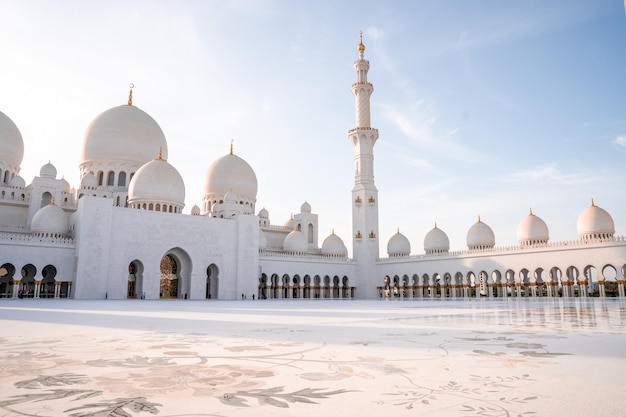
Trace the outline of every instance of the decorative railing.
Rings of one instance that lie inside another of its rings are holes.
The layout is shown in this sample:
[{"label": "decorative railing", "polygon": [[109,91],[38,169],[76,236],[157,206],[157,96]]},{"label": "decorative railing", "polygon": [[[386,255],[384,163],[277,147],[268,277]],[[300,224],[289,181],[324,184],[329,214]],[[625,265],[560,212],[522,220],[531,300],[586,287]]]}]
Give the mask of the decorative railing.
[{"label": "decorative railing", "polygon": [[626,236],[615,236],[611,238],[584,240],[575,240],[552,242],[542,244],[530,245],[515,245],[480,249],[451,251],[447,252],[429,254],[402,256],[397,256],[378,258],[382,262],[395,262],[405,260],[428,259],[438,257],[457,257],[471,255],[516,253],[533,251],[539,249],[558,249],[563,250],[574,247],[586,247],[616,243],[626,242]]},{"label": "decorative railing", "polygon": [[321,254],[321,252],[318,254],[314,254],[308,253],[304,254],[300,254],[281,252],[277,252],[265,250],[261,249],[259,253],[260,258],[272,258],[289,259],[306,260],[322,262],[347,263],[354,263],[354,260],[350,258],[337,256],[327,255]]},{"label": "decorative railing", "polygon": [[15,245],[51,246],[74,247],[75,245],[75,239],[71,238],[44,237],[34,236],[30,234],[10,233],[0,233],[0,244],[5,243],[9,243]]}]

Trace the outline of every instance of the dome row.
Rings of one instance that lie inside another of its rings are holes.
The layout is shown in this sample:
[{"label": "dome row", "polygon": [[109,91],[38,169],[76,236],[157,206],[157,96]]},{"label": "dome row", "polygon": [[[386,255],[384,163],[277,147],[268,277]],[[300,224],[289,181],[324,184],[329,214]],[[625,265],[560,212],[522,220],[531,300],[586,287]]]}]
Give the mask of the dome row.
[{"label": "dome row", "polygon": [[[592,201],[592,205],[588,207],[578,216],[577,229],[579,239],[588,241],[613,237],[615,231],[613,219],[608,212],[598,206]],[[548,243],[549,233],[546,223],[531,212],[520,221],[517,230],[517,240],[521,246],[529,246]],[[477,222],[469,228],[467,235],[467,245],[469,250],[479,250],[493,248],[495,244],[495,235],[492,229],[479,218]],[[450,246],[448,236],[436,225],[427,233],[424,240],[424,249],[426,254],[448,253]],[[387,251],[389,257],[408,256],[411,250],[409,240],[403,235],[399,231],[388,240]]]},{"label": "dome row", "polygon": [[[306,235],[302,232],[295,229],[283,239],[283,250],[288,253],[303,254],[307,253],[309,249],[309,244]],[[333,231],[323,242],[321,249],[321,254],[330,257],[347,257],[348,253],[347,249],[342,239],[335,234],[333,229]],[[267,249],[267,242],[266,237],[263,231],[259,228],[259,249]]]}]

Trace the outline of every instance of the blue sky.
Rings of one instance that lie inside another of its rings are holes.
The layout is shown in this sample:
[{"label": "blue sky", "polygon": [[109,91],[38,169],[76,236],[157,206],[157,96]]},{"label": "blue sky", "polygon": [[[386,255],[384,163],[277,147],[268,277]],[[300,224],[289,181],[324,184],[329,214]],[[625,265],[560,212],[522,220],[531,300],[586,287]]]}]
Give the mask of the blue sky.
[{"label": "blue sky", "polygon": [[373,84],[372,124],[381,134],[375,148],[375,175],[379,196],[381,254],[397,228],[411,240],[413,254],[423,253],[423,238],[435,223],[450,236],[452,250],[466,249],[466,233],[478,216],[495,231],[497,246],[515,245],[517,224],[531,209],[549,225],[551,242],[576,239],[576,219],[592,199],[614,217],[617,235],[626,234],[626,163],[626,77],[626,19],[623,3],[616,0],[518,1],[195,1],[60,1],[0,1],[0,110],[13,119],[24,136],[25,154],[21,173],[28,184],[49,159],[71,184],[77,185],[80,147],[85,128],[100,112],[126,102],[129,83],[134,83],[134,104],[156,118],[168,140],[170,160],[186,181],[186,212],[201,199],[204,174],[211,162],[226,153],[233,137],[235,152],[250,163],[258,177],[257,211],[267,207],[273,224],[281,224],[307,200],[320,218],[320,242],[333,230],[351,247],[351,189],[353,185],[353,150],[346,133],[355,125],[354,100],[351,94],[359,31],[364,31],[365,55],[371,64],[369,79]]}]

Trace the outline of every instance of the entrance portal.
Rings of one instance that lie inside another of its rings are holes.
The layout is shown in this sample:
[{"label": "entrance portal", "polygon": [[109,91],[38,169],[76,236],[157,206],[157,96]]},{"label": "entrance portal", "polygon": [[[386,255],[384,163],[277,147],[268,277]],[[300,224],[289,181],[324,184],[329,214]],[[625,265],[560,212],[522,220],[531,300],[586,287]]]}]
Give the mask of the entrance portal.
[{"label": "entrance portal", "polygon": [[162,258],[160,265],[160,298],[178,298],[179,287],[178,264],[172,255],[167,255]]}]

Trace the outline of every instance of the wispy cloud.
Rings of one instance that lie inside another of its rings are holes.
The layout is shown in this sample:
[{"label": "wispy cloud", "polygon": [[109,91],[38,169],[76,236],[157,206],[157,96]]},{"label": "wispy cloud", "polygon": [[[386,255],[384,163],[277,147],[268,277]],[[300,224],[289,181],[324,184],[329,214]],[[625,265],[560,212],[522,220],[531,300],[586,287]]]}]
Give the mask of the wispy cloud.
[{"label": "wispy cloud", "polygon": [[517,171],[503,177],[502,176],[502,181],[516,183],[553,183],[567,185],[585,184],[591,182],[592,180],[589,175],[582,173],[563,173],[559,168],[556,162],[553,162],[531,168],[525,170]]},{"label": "wispy cloud", "polygon": [[[626,135],[619,135],[611,142],[615,144],[616,144],[620,146],[626,147]],[[626,0],[625,1],[626,3]]]},{"label": "wispy cloud", "polygon": [[381,105],[384,118],[391,122],[407,137],[418,144],[421,148],[431,150],[439,155],[458,160],[467,160],[475,162],[484,159],[484,156],[475,150],[461,144],[455,138],[460,129],[456,127],[439,126],[436,115],[429,104],[422,100],[416,102],[408,108],[401,107],[395,104],[385,104]]}]

